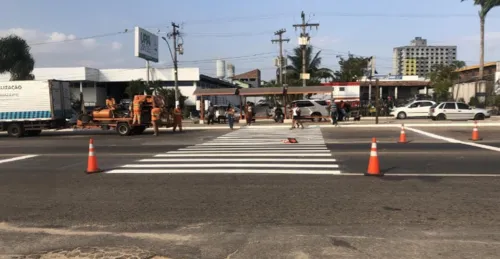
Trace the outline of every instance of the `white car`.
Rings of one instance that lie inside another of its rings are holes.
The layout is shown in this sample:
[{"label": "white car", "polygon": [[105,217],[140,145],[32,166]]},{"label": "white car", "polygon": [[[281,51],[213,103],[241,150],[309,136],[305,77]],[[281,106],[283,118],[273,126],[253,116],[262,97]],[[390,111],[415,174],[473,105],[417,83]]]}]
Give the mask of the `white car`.
[{"label": "white car", "polygon": [[328,116],[329,112],[327,108],[328,107],[328,103],[326,101],[322,100],[296,100],[291,103],[291,108],[295,103],[300,108],[301,112],[301,116],[310,116],[312,121],[316,122],[320,122],[322,120],[322,116]]},{"label": "white car", "polygon": [[464,103],[458,102],[443,102],[439,104],[432,107],[429,112],[429,116],[434,120],[447,120],[445,119],[454,120],[483,120],[491,116],[490,112],[484,109],[473,108],[468,105]]},{"label": "white car", "polygon": [[429,111],[432,106],[436,104],[436,102],[428,100],[418,100],[409,103],[401,107],[396,108],[390,112],[390,115],[398,119],[414,118],[419,117],[425,117],[425,118],[429,116]]}]

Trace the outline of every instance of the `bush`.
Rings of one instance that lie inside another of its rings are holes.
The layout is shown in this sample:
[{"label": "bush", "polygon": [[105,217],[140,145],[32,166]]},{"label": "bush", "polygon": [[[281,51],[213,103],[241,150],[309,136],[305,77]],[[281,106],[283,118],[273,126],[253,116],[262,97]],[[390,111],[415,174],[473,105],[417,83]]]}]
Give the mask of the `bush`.
[{"label": "bush", "polygon": [[470,105],[468,106],[471,106],[476,107],[479,103],[478,99],[475,97],[471,97],[468,104]]}]

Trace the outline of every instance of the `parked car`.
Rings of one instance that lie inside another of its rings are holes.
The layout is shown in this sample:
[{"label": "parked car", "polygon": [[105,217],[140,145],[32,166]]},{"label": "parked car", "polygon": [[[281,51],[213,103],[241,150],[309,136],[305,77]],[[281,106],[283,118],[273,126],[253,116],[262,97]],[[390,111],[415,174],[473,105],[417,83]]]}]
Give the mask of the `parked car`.
[{"label": "parked car", "polygon": [[396,107],[390,112],[390,116],[392,116],[398,119],[414,118],[421,117],[428,117],[429,115],[429,111],[432,106],[436,104],[436,102],[428,100],[418,100],[406,104],[400,107]]},{"label": "parked car", "polygon": [[295,103],[300,108],[301,112],[301,116],[308,116],[312,117],[311,120],[315,122],[319,122],[322,120],[322,116],[328,116],[329,114],[327,101],[321,100],[298,100],[291,102],[291,108]]},{"label": "parked car", "polygon": [[458,102],[442,102],[430,108],[429,112],[429,116],[434,120],[447,120],[445,119],[454,120],[483,120],[486,118],[492,117],[491,116],[490,112],[484,109],[473,108],[468,105],[464,103]]},{"label": "parked car", "polygon": [[[214,105],[215,111],[215,116],[214,120],[215,120],[219,123],[223,122],[227,122],[227,117],[226,113],[228,106],[226,105]],[[237,107],[233,106],[233,107],[235,110],[234,118],[235,122],[238,122],[240,119],[241,110]],[[205,116],[205,121],[208,121],[208,113],[206,109],[204,114]]]}]

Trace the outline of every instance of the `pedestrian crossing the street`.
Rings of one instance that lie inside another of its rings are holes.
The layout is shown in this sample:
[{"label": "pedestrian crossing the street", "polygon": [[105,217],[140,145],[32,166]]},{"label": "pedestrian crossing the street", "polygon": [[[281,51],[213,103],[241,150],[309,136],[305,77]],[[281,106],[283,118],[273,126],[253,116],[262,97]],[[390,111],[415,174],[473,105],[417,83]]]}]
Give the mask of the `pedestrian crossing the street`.
[{"label": "pedestrian crossing the street", "polygon": [[[221,136],[210,141],[168,152],[155,155],[153,158],[143,159],[107,172],[111,174],[178,174],[197,173],[202,174],[206,173],[215,174],[236,174],[240,173],[255,174],[340,174],[339,166],[324,141],[320,128],[311,128],[291,130],[280,128],[271,128],[267,129],[246,127]],[[288,138],[295,138],[298,143],[292,144],[282,143]]]}]

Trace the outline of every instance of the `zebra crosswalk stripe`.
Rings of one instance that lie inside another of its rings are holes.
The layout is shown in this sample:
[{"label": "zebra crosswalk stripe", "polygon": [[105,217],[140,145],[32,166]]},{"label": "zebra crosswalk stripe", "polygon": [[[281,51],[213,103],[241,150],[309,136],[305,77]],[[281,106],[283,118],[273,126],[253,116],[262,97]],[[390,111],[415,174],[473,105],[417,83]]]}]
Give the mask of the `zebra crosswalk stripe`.
[{"label": "zebra crosswalk stripe", "polygon": [[[292,131],[283,129],[272,128],[268,129],[258,129],[244,128],[229,133],[209,141],[179,149],[175,151],[170,151],[154,155],[152,158],[142,159],[106,172],[112,174],[239,174],[324,174],[328,175],[341,174],[336,160],[326,146],[320,128],[297,129]],[[297,138],[298,144],[285,144],[281,141],[288,138]]]}]

